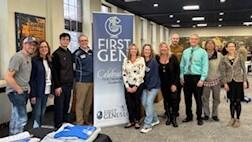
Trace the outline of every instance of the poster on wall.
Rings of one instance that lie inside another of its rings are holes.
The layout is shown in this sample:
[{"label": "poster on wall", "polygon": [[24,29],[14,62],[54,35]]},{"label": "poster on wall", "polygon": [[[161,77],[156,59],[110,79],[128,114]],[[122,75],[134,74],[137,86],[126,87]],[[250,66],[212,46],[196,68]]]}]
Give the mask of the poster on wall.
[{"label": "poster on wall", "polygon": [[46,21],[44,17],[35,16],[26,14],[20,13],[15,12],[15,17],[16,35],[16,51],[19,51],[21,48],[21,42],[24,38],[28,36],[32,36],[36,38],[39,42],[40,41],[45,39],[46,29],[45,30]]},{"label": "poster on wall", "polygon": [[94,62],[94,125],[102,127],[105,126],[109,126],[126,123],[128,122],[128,113],[125,101],[123,80],[122,79],[122,65],[123,61],[126,56],[126,52],[128,47],[132,42],[133,36],[133,15],[122,14],[102,13],[93,13],[93,40]]}]

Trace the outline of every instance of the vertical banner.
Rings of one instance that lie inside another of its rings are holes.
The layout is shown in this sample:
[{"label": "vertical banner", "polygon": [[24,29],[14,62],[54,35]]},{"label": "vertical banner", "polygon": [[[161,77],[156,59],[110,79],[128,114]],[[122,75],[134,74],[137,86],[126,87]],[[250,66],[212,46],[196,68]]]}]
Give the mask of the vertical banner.
[{"label": "vertical banner", "polygon": [[126,56],[128,45],[132,43],[133,33],[133,15],[118,14],[100,13],[93,13],[93,40],[94,62],[94,125],[102,127],[103,126],[108,126],[120,124],[128,122],[128,115],[127,108],[125,103],[124,88],[122,77],[122,65],[123,61]]}]

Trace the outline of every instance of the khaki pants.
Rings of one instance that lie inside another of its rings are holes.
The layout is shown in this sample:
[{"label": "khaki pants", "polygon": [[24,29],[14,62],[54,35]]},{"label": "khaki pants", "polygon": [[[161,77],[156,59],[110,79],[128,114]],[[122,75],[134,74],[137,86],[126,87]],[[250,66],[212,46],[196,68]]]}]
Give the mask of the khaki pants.
[{"label": "khaki pants", "polygon": [[92,108],[93,92],[93,83],[85,83],[77,82],[75,87],[76,91],[76,118],[77,124],[81,124],[80,125],[84,124],[84,122],[88,122],[89,115]]},{"label": "khaki pants", "polygon": [[203,105],[203,110],[205,115],[210,116],[209,101],[209,99],[211,91],[212,91],[213,102],[212,105],[212,116],[218,116],[218,107],[220,103],[220,91],[221,87],[219,83],[218,85],[210,87],[206,87],[206,85],[203,90],[203,95],[202,99]]}]

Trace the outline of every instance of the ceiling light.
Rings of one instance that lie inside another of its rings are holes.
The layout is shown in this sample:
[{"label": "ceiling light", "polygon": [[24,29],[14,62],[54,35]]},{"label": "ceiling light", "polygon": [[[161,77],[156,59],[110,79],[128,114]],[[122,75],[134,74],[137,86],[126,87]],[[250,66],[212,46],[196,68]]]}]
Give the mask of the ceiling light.
[{"label": "ceiling light", "polygon": [[243,22],[243,25],[250,26],[248,25],[252,25],[252,22]]},{"label": "ceiling light", "polygon": [[223,18],[219,18],[219,21],[223,21]]},{"label": "ceiling light", "polygon": [[220,12],[219,15],[222,15],[220,16],[224,15],[224,12]]},{"label": "ceiling light", "polygon": [[169,18],[173,18],[175,16],[171,14],[170,16],[169,14]]},{"label": "ceiling light", "polygon": [[180,23],[180,20],[175,21],[178,23]]},{"label": "ceiling light", "polygon": [[175,25],[171,25],[171,27],[180,27],[180,25],[178,24],[173,24]]},{"label": "ceiling light", "polygon": [[218,25],[218,27],[222,27],[222,25]]},{"label": "ceiling light", "polygon": [[252,15],[249,17],[252,18]]},{"label": "ceiling light", "polygon": [[205,24],[197,24],[198,27],[206,27],[207,26],[206,22]]},{"label": "ceiling light", "polygon": [[194,28],[196,28],[196,25],[191,26]]},{"label": "ceiling light", "polygon": [[222,3],[226,2],[226,0],[220,0],[221,4]]},{"label": "ceiling light", "polygon": [[158,7],[158,5],[159,4],[155,3],[154,2],[153,7]]},{"label": "ceiling light", "polygon": [[194,17],[193,16],[192,21],[204,21],[206,19],[203,17]]},{"label": "ceiling light", "polygon": [[199,5],[189,5],[187,6],[183,6],[183,10],[199,10],[200,6],[199,8]]}]

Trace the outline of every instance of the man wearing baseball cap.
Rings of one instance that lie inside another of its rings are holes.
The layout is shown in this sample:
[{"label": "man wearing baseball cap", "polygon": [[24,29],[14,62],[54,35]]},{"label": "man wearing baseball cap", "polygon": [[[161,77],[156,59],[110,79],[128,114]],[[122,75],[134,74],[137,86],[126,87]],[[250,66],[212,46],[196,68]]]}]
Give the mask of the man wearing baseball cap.
[{"label": "man wearing baseball cap", "polygon": [[13,55],[10,60],[8,70],[5,76],[5,81],[7,82],[6,93],[7,94],[12,105],[11,117],[9,127],[9,134],[12,135],[22,132],[27,122],[27,114],[26,107],[29,91],[30,93],[30,88],[29,84],[31,71],[31,55],[33,54],[35,46],[37,43],[35,38],[33,37],[27,37],[23,40],[22,45],[22,50],[21,50]]}]

